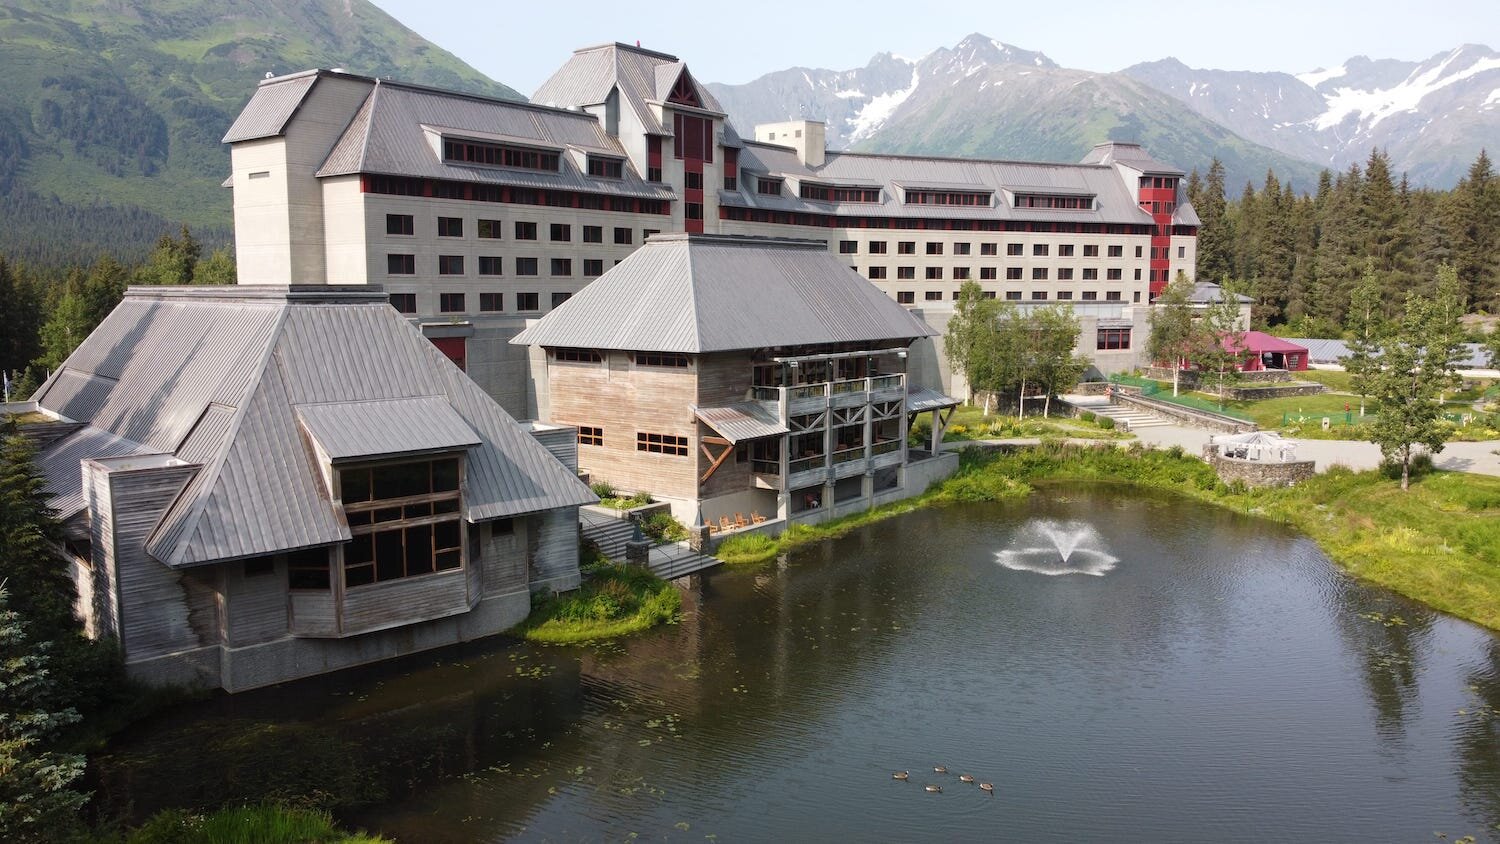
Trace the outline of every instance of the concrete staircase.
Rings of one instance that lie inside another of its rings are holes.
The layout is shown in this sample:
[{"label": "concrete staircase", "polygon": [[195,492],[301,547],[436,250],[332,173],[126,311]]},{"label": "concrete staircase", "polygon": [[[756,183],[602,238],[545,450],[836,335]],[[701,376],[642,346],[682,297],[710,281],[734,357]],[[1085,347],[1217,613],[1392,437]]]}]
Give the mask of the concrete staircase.
[{"label": "concrete staircase", "polygon": [[[580,510],[581,536],[595,545],[603,556],[618,562],[626,561],[626,545],[634,536],[634,525],[629,521]],[[694,551],[684,542],[669,542],[655,545],[650,549],[648,567],[656,576],[669,580],[691,574],[722,563],[720,559]]]},{"label": "concrete staircase", "polygon": [[1172,420],[1151,412],[1132,407],[1111,404],[1090,406],[1086,408],[1097,416],[1114,419],[1117,425],[1126,430],[1136,430],[1141,428],[1165,426],[1173,424]]}]

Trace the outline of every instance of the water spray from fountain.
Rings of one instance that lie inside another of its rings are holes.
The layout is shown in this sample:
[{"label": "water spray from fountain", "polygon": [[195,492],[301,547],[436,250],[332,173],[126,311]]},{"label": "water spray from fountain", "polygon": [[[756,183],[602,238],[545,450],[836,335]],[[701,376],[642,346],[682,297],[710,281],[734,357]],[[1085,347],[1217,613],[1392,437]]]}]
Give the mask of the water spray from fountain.
[{"label": "water spray from fountain", "polygon": [[1092,525],[1085,522],[1044,519],[1030,522],[1012,538],[1011,546],[996,553],[996,561],[1006,568],[1052,576],[1071,574],[1102,576],[1115,567],[1119,559],[1105,551],[1102,539]]}]

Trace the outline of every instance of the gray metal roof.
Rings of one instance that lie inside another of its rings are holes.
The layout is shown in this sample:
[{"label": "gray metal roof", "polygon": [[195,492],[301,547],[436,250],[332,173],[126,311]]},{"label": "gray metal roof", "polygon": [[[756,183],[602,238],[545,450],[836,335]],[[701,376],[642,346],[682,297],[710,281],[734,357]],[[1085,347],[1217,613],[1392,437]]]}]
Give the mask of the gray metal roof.
[{"label": "gray metal roof", "polygon": [[[582,191],[601,194],[666,199],[676,196],[668,187],[647,182],[630,166],[625,149],[605,132],[596,117],[589,114],[454,93],[383,81],[378,81],[317,172],[318,177],[371,173],[442,179],[489,184]],[[560,170],[554,173],[502,167],[448,163],[441,157],[440,139],[447,134],[476,139],[497,139],[555,149],[573,147],[627,159],[622,179],[592,177],[567,155],[560,156]]]},{"label": "gray metal roof", "polygon": [[781,421],[775,404],[761,401],[746,401],[723,406],[693,408],[694,416],[734,445],[741,441],[789,433],[789,428]]},{"label": "gray metal roof", "polygon": [[265,80],[257,88],[251,98],[222,139],[224,144],[280,135],[318,79],[319,71],[308,71],[302,73]]},{"label": "gray metal roof", "polygon": [[[1342,359],[1351,354],[1347,344],[1344,340],[1310,338],[1283,338],[1290,342],[1307,348],[1310,363],[1342,365]],[[1491,364],[1488,350],[1482,344],[1472,343],[1464,343],[1455,366],[1460,369],[1485,369],[1496,368]]]},{"label": "gray metal roof", "polygon": [[[45,449],[38,458],[58,504],[70,505],[81,459],[124,454],[171,454],[201,467],[166,512],[147,542],[147,551],[170,566],[187,566],[337,542],[350,536],[340,508],[333,502],[297,418],[347,423],[346,428],[319,427],[320,441],[342,454],[363,449],[414,450],[398,441],[410,436],[424,450],[437,442],[476,443],[467,450],[465,516],[473,522],[593,502],[596,497],[389,305],[379,287],[310,288],[241,285],[224,288],[130,288],[124,300],[37,393],[39,405],[92,427]],[[372,430],[368,422],[377,414],[391,429]],[[382,413],[362,413],[354,405],[382,405]]]},{"label": "gray metal roof", "polygon": [[40,464],[45,484],[45,491],[60,520],[66,521],[84,510],[86,506],[82,492],[82,474],[80,463],[83,459],[113,457],[142,454],[150,451],[140,444],[96,428],[87,426],[52,444],[46,450],[48,458]]},{"label": "gray metal roof", "polygon": [[296,416],[331,461],[464,449],[481,443],[479,437],[452,408],[445,397],[430,397],[297,405]]},{"label": "gray metal roof", "polygon": [[1119,164],[1149,174],[1182,176],[1186,174],[1179,169],[1161,163],[1150,156],[1139,144],[1119,141],[1111,141],[1095,145],[1084,157],[1083,164]]},{"label": "gray metal roof", "polygon": [[769,347],[875,341],[907,341],[936,332],[827,251],[822,241],[678,234],[652,236],[641,248],[511,340],[512,344],[679,352],[693,354]]},{"label": "gray metal roof", "polygon": [[947,396],[939,391],[926,388],[911,388],[908,392],[906,407],[907,412],[920,412],[956,406],[961,404],[961,400]]},{"label": "gray metal roof", "polygon": [[[618,90],[624,106],[629,107],[650,134],[672,135],[671,127],[664,126],[649,103],[663,101],[686,66],[674,56],[617,43],[579,49],[572,57],[533,93],[532,101],[564,107],[574,106],[583,107],[604,103],[612,90]],[[704,110],[722,113],[722,107],[705,87],[693,79],[694,89]]]},{"label": "gray metal roof", "polygon": [[[1223,301],[1223,290],[1219,283],[1196,281],[1188,301],[1197,304],[1209,304]],[[1241,303],[1253,303],[1253,298],[1243,294],[1236,294],[1236,300]]]}]

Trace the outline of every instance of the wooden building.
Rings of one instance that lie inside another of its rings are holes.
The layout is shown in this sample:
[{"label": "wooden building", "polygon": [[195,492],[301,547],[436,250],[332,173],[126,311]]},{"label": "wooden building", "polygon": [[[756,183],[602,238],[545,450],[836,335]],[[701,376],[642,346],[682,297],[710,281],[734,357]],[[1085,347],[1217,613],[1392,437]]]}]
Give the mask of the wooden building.
[{"label": "wooden building", "polygon": [[815,521],[920,492],[957,465],[954,456],[910,451],[906,442],[912,413],[950,410],[958,402],[929,390],[909,389],[906,366],[910,344],[934,331],[827,252],[822,242],[691,234],[654,235],[641,249],[514,339],[544,352],[543,419],[578,429],[579,469],[622,490],[645,491],[672,504],[675,516],[689,524],[721,525],[735,517]]},{"label": "wooden building", "polygon": [[130,673],[149,682],[199,685],[236,691],[494,634],[526,617],[532,589],[570,590],[579,583],[577,507],[597,500],[570,467],[515,421],[392,308],[378,288],[240,286],[224,288],[134,288],[28,403],[6,406],[46,418],[25,428],[36,441],[50,499],[65,522],[80,614],[90,635],[117,638]]}]

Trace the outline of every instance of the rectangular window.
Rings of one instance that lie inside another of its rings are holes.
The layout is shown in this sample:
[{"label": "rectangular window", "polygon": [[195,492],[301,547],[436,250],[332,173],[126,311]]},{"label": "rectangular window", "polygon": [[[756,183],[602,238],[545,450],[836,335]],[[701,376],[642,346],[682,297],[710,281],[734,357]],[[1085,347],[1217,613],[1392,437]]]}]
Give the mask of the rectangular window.
[{"label": "rectangular window", "polygon": [[927,242],[925,248],[927,255],[942,255],[944,252],[944,246],[942,242]]},{"label": "rectangular window", "polygon": [[688,441],[687,437],[641,432],[637,433],[637,450],[644,452],[678,456],[688,456]]},{"label": "rectangular window", "polygon": [[1018,267],[1008,267],[1006,270],[1006,280],[1020,280],[1022,277],[1022,268]]},{"label": "rectangular window", "polygon": [[444,292],[440,294],[440,305],[439,310],[443,313],[461,313],[466,310],[465,299],[465,294],[460,292]]},{"label": "rectangular window", "polygon": [[1074,269],[1069,267],[1058,268],[1057,279],[1061,281],[1069,281],[1073,279],[1074,275]]},{"label": "rectangular window", "polygon": [[915,254],[915,241],[898,241],[898,254],[905,255]]},{"label": "rectangular window", "polygon": [[694,172],[684,172],[684,189],[691,190],[703,190],[703,177],[702,173]]},{"label": "rectangular window", "polygon": [[1033,256],[1044,257],[1049,255],[1049,244],[1037,243],[1033,245],[1032,252]]},{"label": "rectangular window", "polygon": [[406,314],[415,314],[417,310],[416,299],[416,294],[412,293],[390,293],[389,300],[391,304],[399,313]]},{"label": "rectangular window", "polygon": [[1108,257],[1115,258],[1123,256],[1123,246],[1119,245],[1110,245],[1108,248]]},{"label": "rectangular window", "polygon": [[1142,270],[1139,268],[1135,268],[1133,272],[1133,280],[1139,281],[1142,277]]},{"label": "rectangular window", "polygon": [[1098,268],[1082,268],[1082,279],[1087,281],[1098,280]]},{"label": "rectangular window", "polygon": [[1059,244],[1058,257],[1073,257],[1075,248],[1074,244]]},{"label": "rectangular window", "polygon": [[756,192],[761,195],[780,196],[782,191],[782,180],[761,177],[757,179],[757,187]]},{"label": "rectangular window", "polygon": [[1006,255],[1015,257],[1023,255],[1023,244],[1019,243],[1007,243],[1006,248]]},{"label": "rectangular window", "polygon": [[982,267],[980,270],[980,280],[995,280],[997,277],[997,269],[994,267]]},{"label": "rectangular window", "polygon": [[587,171],[589,175],[595,177],[619,179],[623,177],[623,161],[618,159],[599,157],[588,155],[587,160]]},{"label": "rectangular window", "polygon": [[433,460],[339,470],[342,500],[353,538],[344,550],[344,583],[350,588],[462,567],[459,477],[459,462],[456,457]]},{"label": "rectangular window", "polygon": [[841,240],[839,243],[839,254],[853,254],[857,252],[857,242],[852,240]]},{"label": "rectangular window", "polygon": [[684,218],[690,220],[702,220],[704,212],[702,203],[686,202],[684,205]]},{"label": "rectangular window", "polygon": [[1116,301],[1114,302],[1122,301],[1122,296],[1120,291],[1106,291],[1106,295],[1105,297],[1106,301]]},{"label": "rectangular window", "polygon": [[582,239],[584,243],[602,243],[602,226],[592,225],[584,225],[582,228]]},{"label": "rectangular window", "polygon": [[479,310],[482,312],[501,312],[504,310],[503,303],[503,293],[497,292],[481,292],[479,295]]},{"label": "rectangular window", "polygon": [[571,242],[571,225],[567,224],[554,223],[550,225],[550,240],[553,242]]},{"label": "rectangular window", "polygon": [[1058,291],[1056,298],[1060,300],[1068,301],[1073,299],[1073,295],[1072,291]]},{"label": "rectangular window", "polygon": [[981,256],[998,256],[998,244],[994,243],[981,243]]},{"label": "rectangular window", "polygon": [[536,276],[538,273],[538,259],[534,257],[523,257],[514,259],[516,276]]},{"label": "rectangular window", "polygon": [[1134,249],[1134,257],[1139,258],[1143,257],[1143,246],[1137,245]]},{"label": "rectangular window", "polygon": [[559,348],[554,351],[555,360],[562,362],[584,363],[597,364],[603,361],[602,355],[599,350],[583,348]]},{"label": "rectangular window", "polygon": [[464,256],[458,255],[440,255],[438,258],[438,273],[441,275],[464,275]]},{"label": "rectangular window", "polygon": [[444,138],[443,143],[443,155],[445,160],[449,161],[555,172],[559,169],[560,156],[558,152],[508,146],[499,144]]},{"label": "rectangular window", "polygon": [[578,445],[604,446],[602,428],[596,427],[580,426],[578,429]]},{"label": "rectangular window", "polygon": [[534,292],[520,292],[515,294],[517,311],[537,311],[540,309],[539,302],[539,294]]},{"label": "rectangular window", "polygon": [[1079,298],[1083,301],[1097,301],[1098,296],[1096,291],[1082,291]]},{"label": "rectangular window", "polygon": [[602,275],[603,271],[603,259],[584,259],[583,264],[583,275],[586,277],[596,277]]},{"label": "rectangular window", "polygon": [[1044,291],[1033,291],[1030,298],[1035,301],[1043,301],[1048,299],[1048,293]]},{"label": "rectangular window", "polygon": [[1097,333],[1096,350],[1127,350],[1131,347],[1130,342],[1131,328],[1098,328]]},{"label": "rectangular window", "polygon": [[953,255],[971,255],[971,244],[967,242],[955,242],[953,245]]},{"label": "rectangular window", "polygon": [[934,205],[991,206],[992,192],[986,191],[972,191],[958,192],[923,190],[905,190],[905,204]]},{"label": "rectangular window", "polygon": [[1005,299],[1011,301],[1018,301],[1022,299],[1022,295],[1021,291],[1006,291],[1005,295]]},{"label": "rectangular window", "polygon": [[1098,257],[1099,251],[1098,245],[1085,245],[1083,248],[1083,257]]},{"label": "rectangular window", "polygon": [[942,280],[942,267],[925,267],[925,276],[927,280]]},{"label": "rectangular window", "polygon": [[897,279],[911,280],[915,278],[915,267],[909,266],[897,266]]},{"label": "rectangular window", "polygon": [[502,239],[502,222],[498,220],[488,219],[479,219],[477,222],[477,237],[481,239]]},{"label": "rectangular window", "polygon": [[313,548],[287,554],[288,588],[294,590],[327,591],[331,586],[329,553],[327,548]]},{"label": "rectangular window", "polygon": [[868,268],[867,277],[871,280],[884,280],[887,276],[887,271],[885,266],[872,266]]},{"label": "rectangular window", "polygon": [[951,277],[955,280],[966,280],[970,278],[970,268],[966,267],[953,267]]},{"label": "rectangular window", "polygon": [[1180,259],[1185,258],[1185,246],[1178,246],[1178,253],[1177,257]]},{"label": "rectangular window", "polygon": [[478,256],[478,274],[482,276],[498,276],[502,274],[502,258],[498,256]]},{"label": "rectangular window", "polygon": [[560,306],[570,298],[573,293],[565,291],[559,291],[551,293],[551,307],[556,308]]},{"label": "rectangular window", "polygon": [[687,355],[680,353],[652,352],[637,352],[634,356],[636,365],[643,366],[678,368],[687,368],[689,364]]},{"label": "rectangular window", "polygon": [[1032,274],[1031,276],[1033,280],[1046,280],[1048,277],[1048,268],[1044,267],[1036,267],[1032,269]]},{"label": "rectangular window", "polygon": [[550,275],[556,277],[571,277],[572,273],[572,260],[565,258],[552,258],[550,262]]},{"label": "rectangular window", "polygon": [[1107,280],[1117,281],[1122,279],[1122,271],[1118,268],[1112,268],[1107,270]]},{"label": "rectangular window", "polygon": [[415,275],[415,256],[411,254],[388,254],[388,275]]},{"label": "rectangular window", "polygon": [[869,241],[867,245],[870,254],[887,254],[887,245],[886,241]]},{"label": "rectangular window", "polygon": [[437,219],[437,235],[440,237],[463,237],[463,218],[459,217],[449,217],[439,216]]},{"label": "rectangular window", "polygon": [[661,167],[657,166],[648,166],[647,171],[647,181],[655,183],[660,183],[663,179],[663,172]]},{"label": "rectangular window", "polygon": [[924,292],[924,300],[929,301],[940,301],[944,298],[941,290],[930,290]]},{"label": "rectangular window", "polygon": [[520,240],[537,240],[539,235],[536,222],[516,221],[514,225],[515,239]]},{"label": "rectangular window", "polygon": [[614,243],[618,245],[629,245],[633,243],[633,229],[626,227],[614,227]]},{"label": "rectangular window", "polygon": [[414,216],[409,214],[386,214],[386,235],[414,235]]},{"label": "rectangular window", "polygon": [[896,295],[896,301],[900,304],[914,304],[914,291],[898,291]]}]

